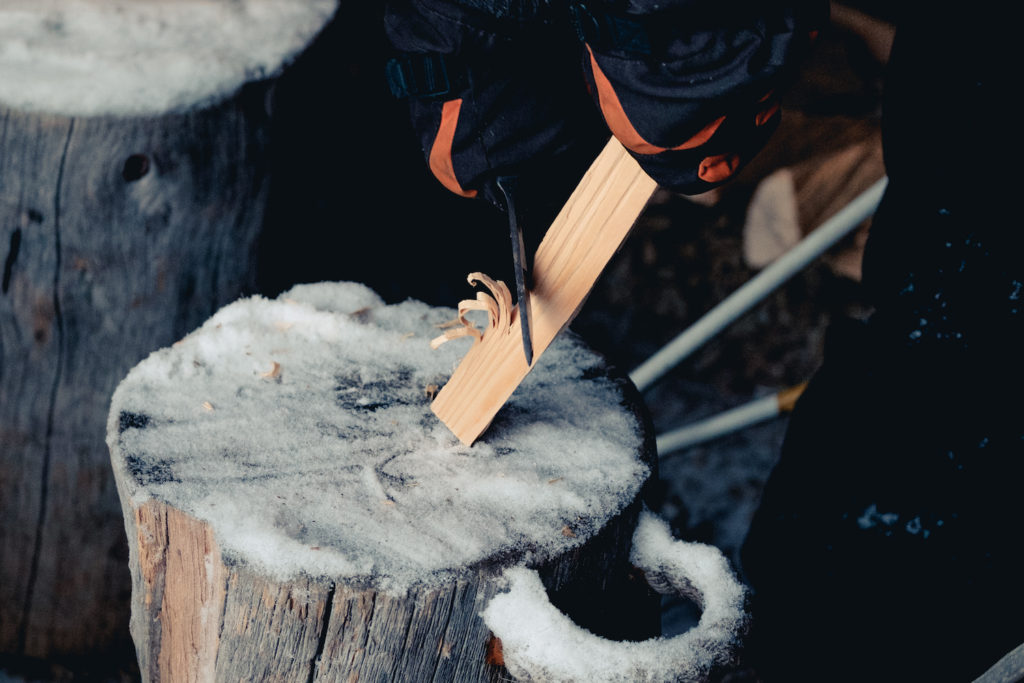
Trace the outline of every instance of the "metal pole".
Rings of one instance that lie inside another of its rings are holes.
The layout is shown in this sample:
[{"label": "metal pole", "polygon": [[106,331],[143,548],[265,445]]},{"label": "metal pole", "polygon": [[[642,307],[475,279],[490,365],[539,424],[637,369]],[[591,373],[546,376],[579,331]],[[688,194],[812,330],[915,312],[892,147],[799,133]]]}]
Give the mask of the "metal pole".
[{"label": "metal pole", "polygon": [[779,258],[746,283],[632,372],[630,377],[639,390],[644,391],[694,351],[743,314],[851,231],[877,209],[887,184],[887,177],[877,182],[807,236],[791,250]]},{"label": "metal pole", "polygon": [[774,418],[784,413],[790,412],[806,387],[806,382],[777,393],[766,396],[700,421],[657,436],[656,441],[659,457],[664,457],[669,453],[676,451],[735,432],[748,426]]}]

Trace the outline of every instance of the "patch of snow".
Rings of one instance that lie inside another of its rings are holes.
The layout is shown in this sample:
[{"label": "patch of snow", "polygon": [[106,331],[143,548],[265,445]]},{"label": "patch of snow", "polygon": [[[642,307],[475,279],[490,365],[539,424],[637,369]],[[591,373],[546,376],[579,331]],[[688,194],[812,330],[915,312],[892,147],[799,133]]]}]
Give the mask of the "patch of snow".
[{"label": "patch of snow", "polygon": [[567,682],[704,681],[715,667],[732,663],[749,620],[745,611],[746,591],[734,576],[723,554],[711,546],[674,540],[666,523],[647,511],[641,517],[634,538],[632,561],[645,571],[652,586],[659,590],[678,592],[698,601],[703,610],[697,627],[681,635],[638,642],[619,642],[603,639],[579,627],[551,605],[537,573],[521,567],[506,570],[510,590],[494,597],[483,612],[484,621],[501,641],[505,665],[519,681]]},{"label": "patch of snow", "polygon": [[72,116],[121,115],[149,115],[186,109],[221,100],[247,82],[270,77],[296,56],[325,25],[337,9],[337,0],[5,0],[0,5],[0,103],[14,109]]},{"label": "patch of snow", "polygon": [[369,288],[347,282],[295,287],[275,300],[254,297],[231,304],[174,346],[154,353],[132,370],[113,395],[108,434],[113,461],[135,502],[156,498],[210,524],[226,557],[280,578],[304,574],[371,582],[385,591],[441,580],[466,567],[501,556],[510,563],[540,561],[583,543],[634,499],[650,472],[641,459],[643,426],[623,404],[622,383],[607,376],[603,359],[569,332],[558,337],[479,442],[468,448],[430,412],[431,388],[443,385],[464,354],[469,340],[455,340],[433,351],[428,342],[456,312],[412,301],[386,307]]}]

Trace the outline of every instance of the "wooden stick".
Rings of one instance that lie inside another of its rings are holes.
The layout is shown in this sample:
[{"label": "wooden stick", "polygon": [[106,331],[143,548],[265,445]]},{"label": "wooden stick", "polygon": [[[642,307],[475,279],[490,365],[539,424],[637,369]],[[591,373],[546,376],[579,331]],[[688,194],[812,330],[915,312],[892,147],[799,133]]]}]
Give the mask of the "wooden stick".
[{"label": "wooden stick", "polygon": [[640,391],[646,390],[701,346],[805,267],[874,213],[880,202],[888,182],[887,176],[878,181],[811,233],[795,246],[705,314],[642,364],[630,373],[630,377]]},{"label": "wooden stick", "polygon": [[[657,185],[616,140],[612,139],[591,166],[550,227],[538,249],[533,264],[533,286],[531,293],[534,365],[556,336],[572,321],[610,259],[621,246]],[[432,404],[432,410],[464,444],[470,445],[480,436],[533,366],[528,366],[523,355],[518,308],[513,308],[508,327],[492,325],[469,351]]]}]

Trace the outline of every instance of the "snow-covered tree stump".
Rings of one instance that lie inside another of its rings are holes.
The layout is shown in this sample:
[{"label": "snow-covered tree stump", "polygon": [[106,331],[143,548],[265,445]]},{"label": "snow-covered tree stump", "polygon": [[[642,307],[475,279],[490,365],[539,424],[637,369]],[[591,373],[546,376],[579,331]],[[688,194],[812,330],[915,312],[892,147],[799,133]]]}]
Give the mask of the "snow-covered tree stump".
[{"label": "snow-covered tree stump", "polygon": [[502,571],[517,564],[536,568],[554,604],[596,635],[640,640],[658,632],[658,603],[628,559],[643,488],[654,468],[653,443],[633,387],[570,333],[557,338],[478,443],[465,447],[430,411],[430,401],[464,354],[468,337],[431,351],[429,341],[456,312],[411,301],[387,307],[371,290],[354,282],[299,286],[275,300],[247,298],[224,308],[198,330],[136,366],[113,395],[107,437],[125,518],[133,579],[132,632],[144,677],[149,680],[501,681],[500,651],[479,614],[502,586]]},{"label": "snow-covered tree stump", "polygon": [[334,0],[295,2],[260,0],[197,2],[173,0],[6,0],[0,4],[0,460],[0,654],[33,656],[96,655],[128,641],[128,591],[123,532],[103,434],[109,399],[119,379],[147,353],[179,337],[250,286],[254,244],[261,225],[267,173],[266,158],[268,77],[316,34],[334,10]]}]

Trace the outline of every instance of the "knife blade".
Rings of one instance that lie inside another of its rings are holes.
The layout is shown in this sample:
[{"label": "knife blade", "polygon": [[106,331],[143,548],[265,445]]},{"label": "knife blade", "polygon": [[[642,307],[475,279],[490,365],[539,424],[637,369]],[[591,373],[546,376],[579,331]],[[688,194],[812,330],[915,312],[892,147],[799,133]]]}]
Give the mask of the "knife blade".
[{"label": "knife blade", "polygon": [[515,277],[524,355],[528,366],[532,366],[533,360],[533,350],[530,329],[530,294],[527,284],[527,277],[526,272],[528,268],[522,228],[517,216],[516,205],[517,184],[514,176],[502,176],[497,179],[497,184],[504,196],[506,205],[512,246],[514,273]]}]

